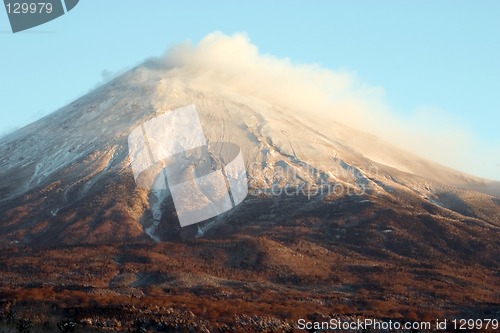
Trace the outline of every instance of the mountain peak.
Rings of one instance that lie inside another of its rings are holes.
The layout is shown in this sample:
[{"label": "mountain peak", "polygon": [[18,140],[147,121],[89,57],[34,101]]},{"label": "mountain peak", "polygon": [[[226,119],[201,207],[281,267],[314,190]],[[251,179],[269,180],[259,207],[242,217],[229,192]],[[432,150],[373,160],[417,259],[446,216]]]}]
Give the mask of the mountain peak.
[{"label": "mountain peak", "polygon": [[[238,88],[216,81],[185,68],[164,69],[147,63],[126,73],[50,115],[2,139],[0,143],[1,159],[0,203],[13,221],[17,221],[16,212],[20,209],[28,211],[32,223],[46,225],[45,232],[57,223],[76,224],[85,230],[89,228],[88,221],[100,221],[97,225],[108,225],[105,229],[114,230],[117,215],[128,225],[124,233],[136,238],[153,222],[151,207],[166,211],[165,203],[154,204],[150,193],[135,186],[129,156],[128,138],[132,130],[143,123],[183,106],[196,105],[201,125],[208,143],[230,142],[240,146],[248,176],[248,184],[251,198],[271,198],[286,195],[312,197],[318,199],[356,196],[371,200],[381,196],[396,198],[401,191],[440,209],[455,211],[458,202],[472,202],[471,216],[484,216],[487,221],[498,223],[498,205],[482,194],[461,189],[461,185],[480,188],[484,181],[438,165],[397,148],[376,137],[326,118],[317,117],[307,118],[299,112],[255,96],[243,94]],[[54,237],[60,237],[60,232],[79,235],[81,231],[76,227],[55,232]],[[18,239],[33,239],[11,230],[7,237]],[[101,208],[85,218],[81,210],[96,206]],[[112,239],[117,234],[100,234],[86,239]],[[175,210],[170,202],[170,214],[162,214],[175,222]],[[488,205],[474,206],[481,200],[491,201]]]}]

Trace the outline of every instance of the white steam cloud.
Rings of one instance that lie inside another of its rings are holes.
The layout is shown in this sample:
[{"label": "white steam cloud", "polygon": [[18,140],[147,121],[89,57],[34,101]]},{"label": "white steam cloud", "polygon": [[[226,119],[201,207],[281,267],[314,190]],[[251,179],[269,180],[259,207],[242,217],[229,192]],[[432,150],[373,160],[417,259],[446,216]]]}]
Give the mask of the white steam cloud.
[{"label": "white steam cloud", "polygon": [[161,61],[166,67],[186,67],[233,88],[239,92],[258,97],[309,117],[318,117],[329,118],[357,129],[371,133],[395,145],[429,159],[465,172],[484,177],[500,180],[500,169],[499,164],[500,142],[486,144],[477,140],[471,132],[455,122],[453,116],[435,107],[417,107],[410,116],[402,116],[392,111],[385,101],[383,88],[367,85],[360,81],[353,72],[325,69],[317,65],[294,64],[290,59],[282,59],[269,55],[260,54],[257,47],[251,43],[246,35],[240,34],[229,36],[217,32],[207,35],[196,47],[186,43],[168,49]]}]

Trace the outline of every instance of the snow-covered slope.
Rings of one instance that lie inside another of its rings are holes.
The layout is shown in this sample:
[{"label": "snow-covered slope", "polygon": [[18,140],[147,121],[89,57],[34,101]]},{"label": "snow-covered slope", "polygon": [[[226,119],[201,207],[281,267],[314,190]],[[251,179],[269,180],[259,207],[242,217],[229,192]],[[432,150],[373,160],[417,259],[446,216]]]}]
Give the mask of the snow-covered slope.
[{"label": "snow-covered slope", "polygon": [[[439,194],[453,192],[458,201],[467,196],[468,202],[481,202],[473,216],[489,215],[480,211],[498,211],[498,206],[491,196],[459,189],[463,186],[480,188],[489,185],[487,181],[446,168],[396,148],[372,135],[355,130],[330,120],[306,117],[301,113],[256,97],[242,94],[237,88],[214,81],[185,69],[162,69],[147,64],[136,68],[50,115],[1,139],[0,147],[0,209],[7,211],[11,221],[23,221],[12,217],[20,206],[29,212],[24,218],[38,219],[41,213],[47,224],[51,223],[46,217],[47,213],[52,220],[60,218],[66,221],[80,221],[83,217],[69,214],[75,202],[105,196],[109,177],[120,177],[127,180],[119,196],[129,197],[142,208],[131,208],[125,213],[132,229],[151,228],[151,216],[144,215],[147,209],[166,209],[147,193],[141,192],[133,185],[127,142],[131,130],[146,121],[164,113],[191,104],[195,104],[208,142],[233,142],[241,147],[247,168],[251,197],[272,197],[286,188],[301,189],[296,195],[317,195],[321,189],[334,187],[339,197],[351,194],[376,196],[381,195],[391,196],[398,190],[405,191],[443,209],[457,210],[451,199],[442,201]],[[106,210],[95,214],[93,221],[111,212]],[[498,223],[498,216],[489,219]]]},{"label": "snow-covered slope", "polygon": [[[324,171],[340,167],[339,161],[365,169],[370,166],[394,168],[402,172],[427,178],[454,185],[485,182],[480,179],[457,172],[417,157],[378,139],[374,136],[357,131],[335,122],[322,119],[306,119],[299,114],[250,96],[243,96],[231,88],[213,82],[197,80],[182,72],[156,70],[140,67],[56,112],[2,139],[0,146],[2,150],[0,164],[2,175],[13,169],[24,169],[29,177],[24,177],[6,194],[10,196],[20,194],[35,187],[59,170],[97,150],[111,152],[111,159],[118,153],[116,145],[123,149],[124,141],[133,127],[148,119],[182,106],[195,104],[200,114],[207,139],[214,142],[228,141],[236,143],[242,147],[254,188],[266,188],[275,183],[271,175],[276,166],[290,166],[303,173],[309,183],[318,182],[318,177],[309,178],[311,173],[305,166]],[[340,176],[331,172],[321,176],[329,178]]]}]

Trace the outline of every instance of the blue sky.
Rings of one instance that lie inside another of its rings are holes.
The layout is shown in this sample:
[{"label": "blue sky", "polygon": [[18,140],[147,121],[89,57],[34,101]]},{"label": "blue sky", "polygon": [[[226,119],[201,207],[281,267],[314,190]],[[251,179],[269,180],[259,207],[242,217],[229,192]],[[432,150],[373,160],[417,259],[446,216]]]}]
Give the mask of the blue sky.
[{"label": "blue sky", "polygon": [[[196,43],[210,32],[220,31],[226,34],[245,32],[262,53],[289,58],[295,63],[315,63],[327,68],[353,71],[366,84],[383,88],[385,102],[402,117],[411,116],[417,110],[439,110],[442,118],[470,131],[481,146],[500,147],[500,1],[285,1],[206,1],[122,0],[116,1],[82,0],[75,9],[54,21],[21,33],[11,34],[6,12],[0,9],[0,135],[29,123],[63,106],[96,87],[108,74],[123,71],[140,63],[148,57],[161,55],[169,45],[189,40]],[[495,165],[464,166],[461,170],[491,178],[500,179],[500,156]],[[493,155],[497,152],[493,148],[488,151]]]}]

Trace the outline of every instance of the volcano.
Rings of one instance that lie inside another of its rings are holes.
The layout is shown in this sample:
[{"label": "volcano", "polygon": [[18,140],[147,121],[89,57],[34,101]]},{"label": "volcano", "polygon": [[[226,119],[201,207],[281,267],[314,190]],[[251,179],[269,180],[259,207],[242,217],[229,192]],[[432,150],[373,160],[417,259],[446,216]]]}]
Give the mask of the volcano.
[{"label": "volcano", "polygon": [[[0,144],[0,236],[2,251],[0,258],[0,289],[5,309],[28,304],[55,303],[60,316],[71,308],[73,319],[88,322],[92,316],[118,318],[114,311],[133,317],[163,318],[164,323],[182,318],[181,325],[210,328],[226,326],[255,330],[277,326],[276,331],[285,330],[297,319],[306,316],[378,316],[413,320],[437,316],[498,316],[500,295],[498,291],[500,210],[500,183],[464,174],[412,154],[373,135],[332,120],[314,117],[250,94],[188,68],[164,68],[150,60],[53,113],[1,139]],[[248,196],[237,207],[205,221],[181,228],[170,191],[158,193],[136,185],[129,155],[129,134],[139,125],[188,105],[195,105],[208,143],[231,142],[240,147],[248,177]],[[124,326],[134,320],[123,319]]]},{"label": "volcano", "polygon": [[[260,99],[239,94],[230,87],[189,77],[189,73],[154,69],[143,66],[135,69],[52,114],[4,138],[1,143],[1,208],[4,215],[1,234],[5,241],[26,244],[73,244],[129,241],[143,238],[155,215],[162,215],[158,238],[181,237],[175,214],[166,195],[160,204],[152,204],[151,193],[135,185],[129,156],[128,137],[134,128],[147,121],[178,108],[191,104],[196,106],[208,142],[232,142],[241,147],[248,173],[249,204],[270,201],[279,203],[286,196],[291,200],[308,197],[307,205],[300,204],[292,210],[284,209],[278,214],[292,216],[303,210],[315,211],[323,204],[326,210],[338,200],[347,199],[387,207],[386,201],[396,205],[408,215],[422,213],[454,219],[471,219],[490,227],[498,226],[500,222],[498,197],[492,196],[498,189],[498,184],[449,169],[401,150],[373,136],[332,121],[325,125],[325,119],[308,119]],[[200,231],[254,209],[241,208],[191,229]],[[184,238],[190,234],[182,231]]]}]

